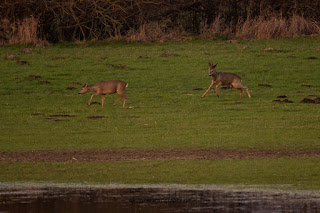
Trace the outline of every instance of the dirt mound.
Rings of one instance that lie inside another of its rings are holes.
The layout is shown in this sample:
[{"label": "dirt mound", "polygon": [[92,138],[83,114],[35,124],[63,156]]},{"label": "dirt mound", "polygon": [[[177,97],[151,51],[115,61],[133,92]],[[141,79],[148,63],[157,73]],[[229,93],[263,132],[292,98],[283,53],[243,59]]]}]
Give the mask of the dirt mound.
[{"label": "dirt mound", "polygon": [[314,95],[309,95],[309,96],[304,98],[301,102],[302,103],[312,103],[319,104],[320,102],[320,98]]},{"label": "dirt mound", "polygon": [[89,116],[86,118],[91,119],[101,119],[106,117],[104,116]]}]

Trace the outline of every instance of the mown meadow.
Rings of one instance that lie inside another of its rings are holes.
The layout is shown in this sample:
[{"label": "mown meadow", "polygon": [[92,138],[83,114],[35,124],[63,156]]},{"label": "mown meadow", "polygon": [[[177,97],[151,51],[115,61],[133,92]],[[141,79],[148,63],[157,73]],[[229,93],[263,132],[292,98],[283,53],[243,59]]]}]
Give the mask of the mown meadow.
[{"label": "mown meadow", "polygon": [[[320,104],[301,103],[301,99],[320,97],[319,73],[320,61],[320,38],[301,38],[289,39],[231,42],[224,40],[198,40],[178,42],[148,43],[131,43],[98,41],[78,44],[72,43],[61,43],[43,48],[35,46],[30,53],[21,52],[27,45],[14,45],[0,47],[1,76],[0,93],[1,99],[0,152],[14,152],[44,150],[146,150],[195,149],[227,149],[234,150],[267,149],[276,151],[280,149],[296,149],[311,150],[320,148]],[[197,160],[174,160],[130,162],[84,163],[71,162],[61,163],[0,163],[1,170],[0,181],[41,181],[74,182],[170,183],[242,184],[292,184],[295,188],[308,189],[320,189],[319,158],[305,156],[305,158],[201,161]],[[118,98],[117,94],[107,95],[104,108],[101,108],[101,96],[93,97],[94,104],[87,106],[91,94],[77,95],[84,82],[88,81],[90,85],[99,81],[117,79],[126,81],[129,85],[126,91],[128,98],[126,108],[122,108],[123,100],[113,107],[113,102]],[[212,91],[203,98],[200,97],[210,85],[212,79],[208,75],[208,60],[218,64],[217,72],[233,72],[242,77],[242,83],[248,86],[252,97],[248,98],[245,91],[241,100],[236,89],[227,90],[220,87],[220,98]],[[8,59],[8,55],[14,55],[18,58],[12,60]]]}]

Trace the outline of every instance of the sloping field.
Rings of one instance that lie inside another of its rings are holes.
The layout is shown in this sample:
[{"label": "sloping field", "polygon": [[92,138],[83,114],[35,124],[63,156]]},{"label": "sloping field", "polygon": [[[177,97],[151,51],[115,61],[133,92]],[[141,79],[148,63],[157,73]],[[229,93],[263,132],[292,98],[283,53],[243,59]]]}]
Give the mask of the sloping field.
[{"label": "sloping field", "polygon": [[[0,47],[1,76],[0,93],[1,98],[0,153],[1,181],[113,182],[128,183],[148,183],[265,184],[290,184],[293,188],[320,189],[319,155],[320,143],[319,73],[320,61],[320,38],[296,38],[292,39],[249,42],[245,41],[225,40],[152,43],[90,42],[79,44],[63,43],[43,48],[22,46]],[[113,107],[113,102],[118,98],[118,94],[106,95],[105,108],[101,109],[101,96],[93,97],[93,105],[87,106],[91,94],[77,95],[86,80],[90,85],[100,81],[118,79],[128,83],[126,108],[122,109],[122,101]],[[208,75],[208,60],[218,64],[217,72],[233,72],[242,77],[242,83],[249,88],[252,98],[248,98],[246,94],[240,99],[238,90],[220,87],[220,98],[211,90],[204,98],[200,97],[210,85],[211,79]],[[133,172],[128,176],[125,172]]]}]

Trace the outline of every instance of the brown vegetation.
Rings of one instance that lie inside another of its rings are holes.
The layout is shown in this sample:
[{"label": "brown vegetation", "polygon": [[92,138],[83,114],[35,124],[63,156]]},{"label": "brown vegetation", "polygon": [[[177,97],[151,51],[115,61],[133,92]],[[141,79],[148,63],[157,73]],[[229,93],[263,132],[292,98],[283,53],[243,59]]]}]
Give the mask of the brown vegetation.
[{"label": "brown vegetation", "polygon": [[39,39],[37,33],[38,26],[39,20],[31,16],[31,17],[24,18],[23,20],[12,21],[12,22],[8,19],[2,19],[0,28],[2,32],[0,43],[1,44],[7,43],[10,44],[17,44],[34,43],[38,43]]},{"label": "brown vegetation", "polygon": [[175,1],[163,0],[125,0],[121,1],[103,0],[75,0],[71,1],[61,0],[7,0],[0,3],[0,45],[18,43],[22,44],[29,43],[36,45],[45,45],[46,40],[50,42],[67,41],[84,41],[90,39],[113,39],[129,41],[158,41],[172,39],[188,34],[197,34],[207,38],[236,36],[245,39],[266,39],[288,37],[294,37],[302,35],[320,35],[320,2],[309,0],[304,1],[290,0],[275,1],[249,0],[240,1],[236,0],[227,0],[223,1],[213,0],[206,1],[196,0],[179,0]]},{"label": "brown vegetation", "polygon": [[239,24],[236,32],[236,36],[241,38],[258,39],[267,39],[289,37],[296,37],[302,35],[314,35],[312,34],[320,35],[320,29],[319,25],[315,22],[307,20],[303,17],[297,15],[293,15],[288,18],[278,17],[274,16],[270,18],[262,16],[254,19],[248,19],[242,23]]}]

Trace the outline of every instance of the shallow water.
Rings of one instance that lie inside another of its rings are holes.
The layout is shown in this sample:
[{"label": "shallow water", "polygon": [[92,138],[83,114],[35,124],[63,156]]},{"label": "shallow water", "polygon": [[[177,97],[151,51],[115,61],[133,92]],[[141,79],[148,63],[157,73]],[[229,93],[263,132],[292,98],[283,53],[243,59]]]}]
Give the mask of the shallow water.
[{"label": "shallow water", "polygon": [[14,188],[0,188],[0,212],[17,213],[31,212],[34,213],[42,212],[51,213],[78,213],[101,212],[114,212],[118,213],[127,212],[212,212],[311,212],[320,212],[320,199],[319,195],[309,195],[290,193],[267,192],[255,191],[240,191],[207,189],[190,189],[139,187],[126,188],[72,187],[27,187],[21,188],[18,187]]}]

